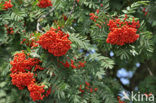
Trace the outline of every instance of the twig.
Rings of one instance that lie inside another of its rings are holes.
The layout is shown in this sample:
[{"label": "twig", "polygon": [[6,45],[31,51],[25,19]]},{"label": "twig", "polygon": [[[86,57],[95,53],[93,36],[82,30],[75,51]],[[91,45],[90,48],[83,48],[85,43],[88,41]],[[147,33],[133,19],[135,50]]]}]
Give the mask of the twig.
[{"label": "twig", "polygon": [[152,75],[153,77],[153,74],[149,67],[148,66],[148,71],[151,77]]},{"label": "twig", "polygon": [[56,6],[54,7],[51,9],[50,9],[48,13],[43,15],[40,17],[39,18],[37,21],[37,25],[36,26],[37,32],[45,33],[41,30],[40,29],[40,21],[44,18],[48,16],[49,14],[55,10]]},{"label": "twig", "polygon": [[38,32],[39,32],[43,33],[42,29],[41,31],[40,28],[40,24],[41,23],[37,22],[37,27],[36,25],[37,31]]},{"label": "twig", "polygon": [[76,0],[74,0],[73,6],[71,11],[69,13],[69,17],[74,11],[74,9],[76,5]]},{"label": "twig", "polygon": [[52,12],[55,10],[56,6],[54,7],[52,7],[47,14],[42,15],[38,20],[39,20],[46,17],[47,16]]}]

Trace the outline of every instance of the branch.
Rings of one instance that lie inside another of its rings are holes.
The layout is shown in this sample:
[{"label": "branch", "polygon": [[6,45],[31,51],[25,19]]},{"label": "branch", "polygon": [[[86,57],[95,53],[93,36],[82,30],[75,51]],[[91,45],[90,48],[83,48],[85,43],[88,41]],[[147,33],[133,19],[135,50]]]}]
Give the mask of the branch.
[{"label": "branch", "polygon": [[69,13],[69,17],[74,11],[74,9],[76,5],[76,0],[74,0],[72,9]]}]

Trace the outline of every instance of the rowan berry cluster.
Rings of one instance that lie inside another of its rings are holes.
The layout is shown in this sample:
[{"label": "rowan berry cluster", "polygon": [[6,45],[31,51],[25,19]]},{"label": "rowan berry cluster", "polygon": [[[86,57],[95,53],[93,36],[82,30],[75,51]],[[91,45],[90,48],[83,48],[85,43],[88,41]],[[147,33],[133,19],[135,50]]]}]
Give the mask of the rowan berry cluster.
[{"label": "rowan berry cluster", "polygon": [[68,39],[69,35],[70,34],[67,34],[62,31],[58,28],[58,29],[51,28],[51,29],[41,36],[40,35],[39,41],[36,42],[40,44],[39,45],[43,46],[41,47],[43,48],[47,50],[49,50],[47,51],[55,56],[61,56],[65,55],[70,48],[71,48],[70,43],[71,45],[71,41]]},{"label": "rowan berry cluster", "polygon": [[51,6],[52,6],[52,4],[50,0],[39,0],[39,3],[37,5],[41,8],[45,8]]},{"label": "rowan berry cluster", "polygon": [[95,23],[98,18],[98,16],[97,16],[93,13],[88,14],[92,17],[89,18],[94,21]]},{"label": "rowan berry cluster", "polygon": [[30,93],[30,97],[34,100],[33,101],[39,100],[43,100],[43,99],[45,95],[42,94],[45,92],[44,87],[44,85],[40,86],[34,83],[32,83],[27,86]]},{"label": "rowan berry cluster", "polygon": [[125,17],[123,21],[119,19],[111,20],[110,19],[108,24],[107,24],[109,27],[110,32],[109,32],[106,42],[111,44],[114,45],[119,45],[121,46],[126,44],[135,42],[139,37],[139,34],[137,34],[137,30],[140,26],[139,21],[135,21],[133,17],[133,21],[132,22],[128,21],[125,20],[128,18],[126,14]]},{"label": "rowan berry cluster", "polygon": [[[34,34],[30,34],[30,39],[28,39],[24,38],[21,42],[20,44],[24,44],[29,47],[31,47],[31,49],[32,49],[39,46],[36,42],[36,40],[31,36],[34,36]],[[31,37],[32,37],[32,38],[31,39]]]},{"label": "rowan berry cluster", "polygon": [[41,66],[39,69],[39,65],[38,67],[39,63],[41,63],[41,61],[40,60],[36,58],[32,58],[28,57],[27,56],[24,52],[21,53],[16,53],[14,56],[13,61],[10,62],[10,63],[12,66],[12,68],[10,69],[12,73],[14,73],[23,72],[23,73],[27,71],[31,71],[33,68],[34,67],[37,69],[41,70]]},{"label": "rowan berry cluster", "polygon": [[97,88],[91,88],[91,87],[90,83],[86,82],[85,83],[85,87],[83,89],[82,85],[80,85],[79,90],[82,94],[83,93],[86,91],[87,92],[93,93],[94,90],[95,92],[99,89]]},{"label": "rowan berry cluster", "polygon": [[4,1],[6,2],[2,5],[4,6],[3,9],[8,10],[8,9],[13,7],[12,3],[11,5],[11,0],[7,1]]},{"label": "rowan berry cluster", "polygon": [[[97,17],[94,13],[90,13],[90,15],[91,17],[89,18],[95,22],[97,21],[98,17],[98,15]],[[97,23],[96,26],[101,29],[103,27],[101,26],[102,24],[103,23],[99,24]],[[98,9],[97,8],[96,13],[99,14],[100,10]]]},{"label": "rowan berry cluster", "polygon": [[64,67],[67,68],[71,67],[73,69],[77,69],[75,68],[81,69],[79,68],[85,67],[85,65],[86,61],[83,62],[79,61],[78,63],[74,63],[74,60],[71,59],[69,63],[66,59],[66,63],[64,63],[60,61],[58,61],[62,64],[63,64]]},{"label": "rowan berry cluster", "polygon": [[10,74],[10,75],[12,79],[12,84],[17,86],[20,90],[24,89],[25,87],[34,82],[35,82],[34,74],[30,72],[24,73],[20,72],[18,73],[14,73]]},{"label": "rowan berry cluster", "polygon": [[[44,70],[44,68],[42,68],[39,64],[42,62],[39,59],[35,58],[30,58],[28,54],[27,56],[23,51],[20,53],[16,53],[14,56],[13,61],[10,62],[10,63],[12,66],[11,70],[10,68],[11,73],[10,75],[12,79],[12,84],[17,86],[20,90],[25,89],[23,88],[27,87],[30,93],[30,97],[34,100],[32,101],[41,100],[42,100],[45,95],[43,93],[45,92],[44,87],[44,85],[41,86],[36,84],[36,82],[35,76],[37,75],[36,73],[34,77],[34,75],[33,71],[34,72],[36,72],[38,70]],[[51,93],[50,92],[49,90],[47,94],[46,92],[46,96],[47,96]]]}]

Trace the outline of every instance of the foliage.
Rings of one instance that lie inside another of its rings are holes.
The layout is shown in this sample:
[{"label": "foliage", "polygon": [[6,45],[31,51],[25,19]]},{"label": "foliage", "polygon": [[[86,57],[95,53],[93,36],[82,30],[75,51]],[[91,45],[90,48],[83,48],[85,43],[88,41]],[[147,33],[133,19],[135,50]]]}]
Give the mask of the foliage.
[{"label": "foliage", "polygon": [[[13,7],[6,10],[3,9],[3,4],[0,3],[0,77],[0,103],[36,103],[30,97],[27,89],[22,90],[18,90],[18,88],[11,83],[10,70],[11,67],[10,62],[13,58],[14,54],[22,50],[31,57],[40,59],[42,61],[41,66],[46,68],[42,71],[33,72],[37,75],[36,79],[39,84],[45,85],[44,89],[47,91],[50,87],[52,88],[49,96],[38,102],[43,103],[118,103],[117,97],[120,90],[126,89],[125,88],[119,79],[119,82],[116,77],[116,73],[119,68],[124,67],[128,69],[135,70],[134,63],[138,62],[145,63],[150,59],[154,66],[151,66],[151,68],[155,67],[154,63],[156,54],[154,54],[156,50],[155,45],[155,34],[156,21],[154,17],[155,11],[151,9],[155,8],[155,1],[151,1],[125,0],[126,1],[118,0],[117,1],[111,0],[51,0],[52,6],[41,8],[37,6],[39,1],[40,0],[11,0]],[[126,13],[128,17],[128,21],[132,21],[134,16],[136,21],[140,20],[140,27],[137,32],[140,36],[136,42],[121,46],[108,44],[106,40],[110,31],[108,25],[109,20],[117,18],[124,20]],[[40,39],[41,35],[43,35],[51,28],[49,27],[58,28],[63,32],[69,34],[69,40],[72,42],[70,50],[64,56],[56,57],[40,46],[34,47],[30,44]],[[77,66],[79,62],[86,61],[85,66],[79,69],[65,68],[60,62],[67,62],[71,63],[71,58]],[[147,92],[143,86],[145,83],[149,84],[146,88],[153,87],[148,91],[154,91],[156,90],[152,84],[154,80],[153,78],[145,78],[147,79],[139,84],[140,91]],[[85,84],[87,81],[94,88],[98,88],[97,92],[81,92],[79,89],[81,84],[85,89]],[[149,9],[147,16],[143,15],[142,8],[145,7]],[[94,22],[91,18],[90,12],[99,17]],[[114,56],[109,56],[110,52],[114,52]],[[0,0],[0,2],[4,2],[4,0]],[[118,2],[116,6],[114,3]]]}]

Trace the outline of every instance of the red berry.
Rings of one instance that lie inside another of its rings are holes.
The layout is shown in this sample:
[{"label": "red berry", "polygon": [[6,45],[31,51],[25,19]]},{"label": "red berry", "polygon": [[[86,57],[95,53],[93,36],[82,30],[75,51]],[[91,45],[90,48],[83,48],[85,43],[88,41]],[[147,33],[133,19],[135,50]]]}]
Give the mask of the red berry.
[{"label": "red berry", "polygon": [[90,83],[86,82],[84,83],[88,86],[90,86]]},{"label": "red berry", "polygon": [[93,91],[92,87],[91,89],[90,87],[90,93],[94,92]]},{"label": "red berry", "polygon": [[98,89],[99,88],[94,88],[95,93]]},{"label": "red berry", "polygon": [[103,7],[103,4],[100,4],[101,7]]}]

